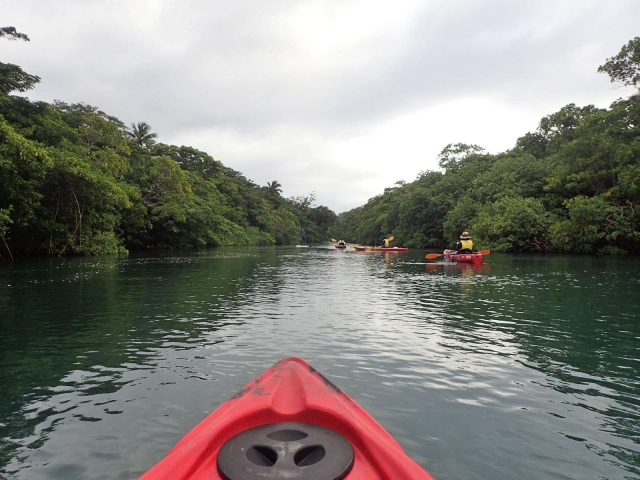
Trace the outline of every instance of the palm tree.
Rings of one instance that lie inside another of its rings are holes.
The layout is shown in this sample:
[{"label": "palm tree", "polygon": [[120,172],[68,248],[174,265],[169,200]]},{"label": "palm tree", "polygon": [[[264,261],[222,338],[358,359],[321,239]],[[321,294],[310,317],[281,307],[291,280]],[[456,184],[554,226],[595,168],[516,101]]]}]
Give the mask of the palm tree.
[{"label": "palm tree", "polygon": [[277,196],[281,194],[282,190],[282,185],[276,180],[275,180],[271,182],[267,182],[267,186],[270,192],[276,195]]},{"label": "palm tree", "polygon": [[151,133],[151,126],[145,122],[139,122],[138,124],[132,123],[131,127],[131,131],[127,131],[128,134],[139,147],[150,149],[156,143],[155,138],[157,138],[157,133]]}]

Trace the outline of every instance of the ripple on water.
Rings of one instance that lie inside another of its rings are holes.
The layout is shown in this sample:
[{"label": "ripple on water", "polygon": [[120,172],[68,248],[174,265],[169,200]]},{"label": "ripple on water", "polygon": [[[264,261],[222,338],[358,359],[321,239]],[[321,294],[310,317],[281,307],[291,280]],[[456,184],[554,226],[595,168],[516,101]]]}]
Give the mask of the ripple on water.
[{"label": "ripple on water", "polygon": [[629,478],[639,474],[640,389],[638,379],[640,299],[634,294],[639,264],[635,259],[606,262],[570,257],[491,256],[489,264],[477,267],[448,264],[424,264],[424,253],[392,254],[341,252],[329,249],[282,248],[223,249],[108,259],[35,262],[0,272],[1,335],[0,351],[0,473],[13,479],[134,478],[159,459],[186,431],[264,369],[286,355],[301,355],[359,402],[396,437],[407,451],[438,478]]}]

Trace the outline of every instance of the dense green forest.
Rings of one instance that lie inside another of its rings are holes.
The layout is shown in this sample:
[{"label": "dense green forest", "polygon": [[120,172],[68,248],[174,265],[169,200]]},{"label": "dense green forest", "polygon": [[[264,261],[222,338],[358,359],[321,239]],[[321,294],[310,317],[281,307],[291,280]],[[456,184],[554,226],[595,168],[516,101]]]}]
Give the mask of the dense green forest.
[{"label": "dense green forest", "polygon": [[[371,244],[386,235],[393,235],[399,245],[433,248],[452,246],[462,231],[469,230],[477,247],[501,251],[544,251],[617,254],[640,253],[640,93],[629,98],[617,100],[607,109],[570,104],[541,120],[538,129],[519,138],[514,148],[500,154],[489,154],[477,145],[447,145],[439,156],[440,171],[424,171],[411,183],[399,182],[371,200],[365,205],[342,214],[340,223],[331,232],[350,241]],[[640,36],[624,46],[617,55],[609,59],[597,70],[608,75],[612,82],[638,88],[640,84]]]},{"label": "dense green forest", "polygon": [[[538,129],[518,139],[513,150],[491,155],[476,145],[447,145],[439,156],[440,171],[423,171],[413,183],[398,182],[362,206],[338,216],[325,206],[314,206],[315,196],[283,198],[279,181],[259,186],[196,148],[157,143],[157,136],[145,122],[128,125],[88,104],[34,102],[13,93],[24,93],[35,87],[41,78],[24,72],[18,65],[0,63],[0,260],[27,255],[106,254],[144,248],[263,244],[288,244],[298,242],[300,229],[305,227],[308,242],[324,241],[332,236],[369,245],[388,235],[395,236],[395,244],[413,247],[440,248],[450,246],[464,229],[470,231],[477,247],[501,251],[546,251],[592,253],[640,253],[640,94],[616,101],[607,109],[570,104],[541,120]],[[640,88],[640,40],[638,36],[598,69],[619,84]],[[11,27],[0,28],[0,38],[28,41],[28,36]]]},{"label": "dense green forest", "polygon": [[[155,133],[143,122],[127,127],[123,122],[90,105],[78,104],[35,102],[12,93],[23,93],[35,87],[41,78],[24,72],[19,66],[0,62],[0,260],[29,255],[91,255],[117,253],[140,248],[264,244],[287,244],[300,242],[300,229],[305,228],[307,242],[325,241],[328,237],[328,228],[336,222],[337,215],[325,206],[314,206],[315,195],[283,199],[280,182],[274,181],[261,187],[196,148],[157,143]],[[28,36],[11,27],[2,27],[0,38],[29,41]]]}]

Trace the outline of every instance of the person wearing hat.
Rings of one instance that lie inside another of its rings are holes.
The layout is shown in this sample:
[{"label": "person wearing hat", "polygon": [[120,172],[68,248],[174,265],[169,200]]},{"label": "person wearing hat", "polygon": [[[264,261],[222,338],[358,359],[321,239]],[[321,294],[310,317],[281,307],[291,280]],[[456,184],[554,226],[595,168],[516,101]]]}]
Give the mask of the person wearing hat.
[{"label": "person wearing hat", "polygon": [[455,249],[460,253],[472,253],[473,243],[470,236],[468,232],[464,231],[460,237],[460,239],[456,245]]}]

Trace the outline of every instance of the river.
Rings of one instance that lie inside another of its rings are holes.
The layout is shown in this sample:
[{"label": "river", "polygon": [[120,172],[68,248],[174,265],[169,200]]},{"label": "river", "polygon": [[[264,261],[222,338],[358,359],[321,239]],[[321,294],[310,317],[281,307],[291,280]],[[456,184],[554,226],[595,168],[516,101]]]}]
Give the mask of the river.
[{"label": "river", "polygon": [[29,260],[0,264],[0,477],[12,479],[133,479],[159,460],[183,434],[265,369],[285,356],[301,356],[368,410],[436,480],[507,478],[548,479],[640,479],[640,258],[580,256],[490,255],[477,267],[436,262],[425,266],[424,250],[404,254],[343,252],[326,245],[314,248],[274,247],[227,248],[80,259]]}]

